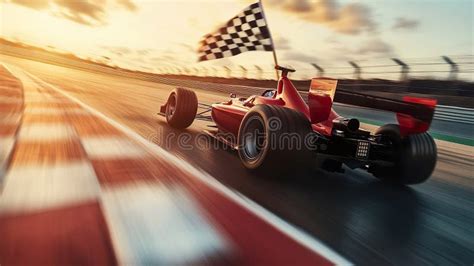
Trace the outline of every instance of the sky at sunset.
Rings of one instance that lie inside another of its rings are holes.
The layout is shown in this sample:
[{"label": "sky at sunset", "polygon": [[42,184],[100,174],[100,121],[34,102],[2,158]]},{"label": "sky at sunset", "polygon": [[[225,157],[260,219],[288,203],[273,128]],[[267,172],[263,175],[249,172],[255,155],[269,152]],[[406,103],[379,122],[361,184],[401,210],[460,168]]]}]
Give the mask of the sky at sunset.
[{"label": "sky at sunset", "polygon": [[[250,68],[256,63],[271,70],[272,56],[267,52],[250,52],[226,59],[197,63],[196,45],[203,35],[214,30],[252,2],[240,0],[173,1],[167,0],[90,0],[86,1],[60,0],[0,0],[0,36],[12,40],[73,53],[85,58],[94,58],[112,65],[153,72],[172,67],[228,66],[235,67],[241,64]],[[303,73],[312,71],[309,63],[317,63],[322,66],[335,67],[346,64],[350,60],[381,64],[393,57],[406,58],[412,60],[423,58],[438,58],[442,55],[464,56],[473,54],[474,40],[473,36],[474,14],[473,0],[320,0],[264,0],[263,3],[280,62],[294,66]]]}]

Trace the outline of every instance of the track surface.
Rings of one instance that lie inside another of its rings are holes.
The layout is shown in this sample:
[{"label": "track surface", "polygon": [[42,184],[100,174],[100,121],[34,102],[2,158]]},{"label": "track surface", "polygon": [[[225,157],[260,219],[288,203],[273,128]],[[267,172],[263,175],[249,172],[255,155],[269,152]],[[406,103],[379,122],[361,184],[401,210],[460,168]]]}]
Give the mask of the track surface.
[{"label": "track surface", "polygon": [[[290,176],[277,180],[269,176],[258,176],[243,169],[236,154],[230,151],[202,147],[196,148],[193,141],[198,139],[200,144],[210,143],[200,132],[205,126],[204,122],[196,123],[188,130],[180,131],[167,127],[164,120],[156,116],[160,104],[165,101],[172,86],[109,75],[76,70],[0,55],[0,61],[18,66],[48,82],[61,88],[110,117],[131,128],[136,132],[210,174],[228,187],[241,193],[287,221],[319,239],[355,264],[411,264],[415,265],[432,264],[452,264],[471,265],[474,261],[474,231],[472,224],[474,213],[473,147],[438,141],[439,157],[437,167],[431,179],[425,183],[417,186],[403,188],[384,185],[364,172],[346,170],[346,174],[333,174],[318,172],[311,177]],[[198,97],[200,101],[209,103],[226,99],[228,95],[198,89]],[[179,145],[173,137],[184,133],[189,134],[190,138]]]}]

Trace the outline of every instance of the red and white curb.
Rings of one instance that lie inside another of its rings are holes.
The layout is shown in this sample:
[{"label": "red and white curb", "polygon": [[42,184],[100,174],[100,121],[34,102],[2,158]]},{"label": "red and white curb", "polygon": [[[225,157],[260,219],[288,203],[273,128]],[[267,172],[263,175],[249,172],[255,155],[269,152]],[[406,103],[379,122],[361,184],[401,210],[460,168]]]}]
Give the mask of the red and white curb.
[{"label": "red and white curb", "polygon": [[11,153],[14,146],[17,132],[21,123],[21,118],[23,106],[23,92],[22,83],[8,72],[6,68],[0,65],[0,184],[5,174],[6,168],[11,158]]},{"label": "red and white curb", "polygon": [[0,264],[165,264],[220,264],[299,265],[348,265],[348,261],[317,240],[279,218],[239,193],[226,187],[209,175],[145,139],[136,133],[54,86],[16,67],[9,67],[12,73],[24,83],[25,109],[22,123],[0,197]]}]

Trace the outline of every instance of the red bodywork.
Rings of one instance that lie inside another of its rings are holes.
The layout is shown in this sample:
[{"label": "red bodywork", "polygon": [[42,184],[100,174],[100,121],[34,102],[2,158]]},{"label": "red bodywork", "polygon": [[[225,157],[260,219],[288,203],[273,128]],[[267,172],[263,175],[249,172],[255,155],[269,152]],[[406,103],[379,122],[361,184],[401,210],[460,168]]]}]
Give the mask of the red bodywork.
[{"label": "red bodywork", "polygon": [[[235,99],[227,102],[214,104],[212,106],[212,117],[219,130],[237,135],[241,122],[246,113],[254,106],[258,104],[268,104],[282,106],[300,111],[307,116],[312,123],[313,130],[317,131],[325,135],[330,135],[332,130],[332,121],[339,116],[332,108],[332,101],[330,97],[326,95],[316,95],[310,92],[309,96],[311,109],[305,102],[291,82],[287,77],[282,77],[279,81],[276,94],[273,98],[262,96],[252,96],[243,101]],[[315,121],[311,117],[311,113],[318,114],[327,113],[321,121]]]},{"label": "red bodywork", "polygon": [[[311,123],[313,130],[318,132],[326,136],[331,136],[334,119],[341,118],[332,108],[333,100],[337,84],[337,80],[329,79],[313,79],[308,96],[308,105],[303,99],[300,94],[288,78],[284,75],[279,81],[275,96],[274,97],[258,96],[252,96],[244,100],[240,99],[232,99],[227,102],[212,104],[212,118],[218,127],[219,131],[233,134],[237,136],[242,119],[251,108],[258,104],[266,104],[282,106],[299,111],[305,115]],[[424,121],[419,120],[408,114],[397,113],[397,118],[399,122],[402,136],[420,133],[427,131],[431,123],[431,119]],[[436,105],[436,100],[410,97],[404,97],[403,101],[412,103],[416,103],[424,105],[434,109]]]},{"label": "red bodywork", "polygon": [[[429,129],[431,121],[424,121],[416,119],[409,115],[400,113],[397,113],[397,119],[399,123],[400,127],[400,132],[402,136],[426,132]],[[402,99],[407,102],[422,104],[434,110],[436,106],[437,101],[434,99],[428,99],[412,97],[406,96]]]}]

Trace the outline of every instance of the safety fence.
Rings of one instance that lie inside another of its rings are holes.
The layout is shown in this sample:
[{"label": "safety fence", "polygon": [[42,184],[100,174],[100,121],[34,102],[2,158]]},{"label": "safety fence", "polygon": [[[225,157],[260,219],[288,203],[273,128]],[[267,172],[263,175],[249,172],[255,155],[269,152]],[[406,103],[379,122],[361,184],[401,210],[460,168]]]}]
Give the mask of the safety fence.
[{"label": "safety fence", "polygon": [[448,121],[474,125],[474,109],[470,108],[456,107],[452,106],[438,105],[437,106],[434,117],[435,120]]},{"label": "safety fence", "polygon": [[[472,76],[474,72],[474,55],[452,55],[448,56],[444,56],[420,58],[376,58],[368,60],[348,61],[333,62],[330,64],[327,62],[301,62],[287,61],[291,65],[295,64],[297,72],[293,74],[293,78],[300,79],[306,79],[312,77],[320,77],[349,78],[357,80],[380,78],[403,81],[408,81],[412,79],[427,78],[434,78],[444,80],[466,80],[473,81]],[[220,77],[229,78],[275,79],[275,73],[272,66],[268,65],[242,65],[220,66],[209,64],[192,64],[184,65],[169,64],[165,65],[158,65],[155,69],[155,73],[190,76]]]}]

